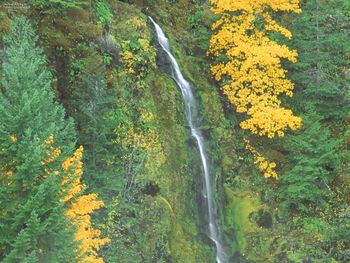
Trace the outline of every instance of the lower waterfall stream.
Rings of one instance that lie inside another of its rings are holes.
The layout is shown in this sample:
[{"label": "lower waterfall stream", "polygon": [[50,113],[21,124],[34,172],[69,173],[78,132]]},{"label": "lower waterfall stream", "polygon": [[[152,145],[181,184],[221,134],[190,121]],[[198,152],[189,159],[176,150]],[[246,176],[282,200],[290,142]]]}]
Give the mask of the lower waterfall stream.
[{"label": "lower waterfall stream", "polygon": [[151,22],[154,26],[158,42],[160,46],[165,53],[171,64],[171,76],[179,87],[180,87],[184,101],[186,118],[191,132],[192,137],[196,140],[201,159],[202,164],[205,187],[204,191],[205,193],[204,197],[206,201],[208,212],[208,236],[216,244],[216,259],[217,263],[227,263],[229,260],[221,240],[220,229],[217,220],[217,210],[213,195],[212,184],[207,153],[206,154],[204,143],[204,138],[201,132],[195,123],[197,110],[196,101],[190,83],[185,78],[182,73],[176,60],[171,52],[168,40],[161,28],[151,17],[148,17]]}]

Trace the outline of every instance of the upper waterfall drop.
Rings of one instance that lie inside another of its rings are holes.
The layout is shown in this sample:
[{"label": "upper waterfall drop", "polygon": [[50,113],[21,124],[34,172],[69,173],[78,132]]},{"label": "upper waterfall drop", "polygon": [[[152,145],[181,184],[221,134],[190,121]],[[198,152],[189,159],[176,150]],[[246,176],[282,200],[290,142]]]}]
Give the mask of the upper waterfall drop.
[{"label": "upper waterfall drop", "polygon": [[212,191],[211,181],[208,158],[205,150],[204,139],[201,132],[195,123],[196,109],[196,103],[190,83],[185,79],[176,60],[171,52],[168,40],[164,33],[158,24],[150,16],[148,17],[152,24],[154,25],[159,44],[165,52],[171,63],[172,77],[180,88],[182,93],[185,106],[185,113],[192,137],[194,137],[197,143],[202,163],[205,186],[205,194],[208,211],[208,219],[209,223],[208,227],[209,237],[215,244],[217,253],[216,258],[217,263],[229,263],[228,255],[225,252],[220,236],[220,230],[217,221],[215,204]]}]

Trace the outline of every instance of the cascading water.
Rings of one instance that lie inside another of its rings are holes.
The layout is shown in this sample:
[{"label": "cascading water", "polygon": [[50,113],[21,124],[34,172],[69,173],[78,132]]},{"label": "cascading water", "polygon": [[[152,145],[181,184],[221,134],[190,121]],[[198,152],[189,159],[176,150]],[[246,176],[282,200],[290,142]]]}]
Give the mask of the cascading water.
[{"label": "cascading water", "polygon": [[205,196],[208,210],[209,234],[209,238],[215,243],[217,252],[216,261],[219,263],[225,263],[229,261],[220,239],[220,233],[216,215],[216,209],[212,191],[208,159],[205,150],[204,143],[204,139],[200,131],[194,122],[196,114],[196,102],[189,82],[184,78],[177,62],[170,50],[168,40],[159,25],[150,17],[149,18],[153,25],[154,25],[159,44],[169,59],[171,64],[172,77],[180,88],[183,96],[186,116],[191,133],[191,134],[195,139],[198,145],[204,173],[205,191]]}]

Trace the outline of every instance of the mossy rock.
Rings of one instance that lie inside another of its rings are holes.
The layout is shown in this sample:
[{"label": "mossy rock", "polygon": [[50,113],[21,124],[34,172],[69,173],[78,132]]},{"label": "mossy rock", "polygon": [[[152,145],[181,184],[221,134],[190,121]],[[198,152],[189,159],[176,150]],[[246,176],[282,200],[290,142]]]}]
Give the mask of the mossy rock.
[{"label": "mossy rock", "polygon": [[229,188],[230,187],[225,187],[225,192],[228,203],[225,210],[225,216],[226,226],[230,232],[232,231],[236,237],[237,242],[242,255],[247,247],[247,236],[260,230],[258,227],[251,219],[252,213],[257,212],[262,206],[258,195],[254,195],[248,191],[235,191]]}]

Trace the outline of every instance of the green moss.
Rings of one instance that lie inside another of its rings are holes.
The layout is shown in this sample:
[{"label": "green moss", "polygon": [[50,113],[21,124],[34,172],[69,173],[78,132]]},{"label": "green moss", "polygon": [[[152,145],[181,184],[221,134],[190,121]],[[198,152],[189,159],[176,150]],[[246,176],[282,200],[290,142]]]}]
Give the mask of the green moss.
[{"label": "green moss", "polygon": [[161,196],[157,198],[167,208],[171,224],[171,230],[169,237],[170,252],[173,259],[177,262],[206,262],[207,258],[214,258],[212,249],[203,240],[199,231],[196,198],[195,193],[190,189],[196,175],[191,172],[192,161],[191,150],[188,145],[189,131],[184,127],[185,119],[181,94],[178,89],[173,80],[164,74],[155,71],[151,75],[149,79],[154,103],[156,108],[157,127],[160,134],[166,157],[166,162],[159,172],[160,180]]},{"label": "green moss", "polygon": [[171,230],[169,236],[170,252],[173,258],[178,262],[196,262],[196,251],[194,251],[189,242],[185,237],[183,230],[169,202],[162,196],[158,196],[157,201],[167,210],[171,225]]},{"label": "green moss", "polygon": [[104,0],[94,0],[93,2],[93,6],[94,10],[99,22],[103,24],[108,24],[111,22],[112,18],[112,16],[110,8],[108,1]]},{"label": "green moss", "polygon": [[251,233],[258,231],[256,224],[250,220],[250,215],[254,212],[258,211],[261,207],[258,195],[253,195],[249,192],[236,192],[225,186],[225,193],[227,198],[228,204],[225,211],[225,217],[226,225],[230,230],[234,230],[239,247],[240,251],[244,252],[247,246],[247,237]]}]

